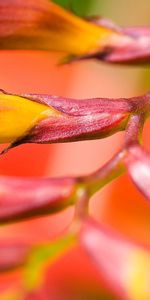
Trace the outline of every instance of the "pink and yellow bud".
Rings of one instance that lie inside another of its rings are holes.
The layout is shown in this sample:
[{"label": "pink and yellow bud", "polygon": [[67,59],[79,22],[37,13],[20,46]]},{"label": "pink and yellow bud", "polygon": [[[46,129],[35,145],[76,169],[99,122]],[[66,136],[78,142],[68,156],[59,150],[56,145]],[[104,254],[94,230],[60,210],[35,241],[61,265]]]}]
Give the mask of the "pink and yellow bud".
[{"label": "pink and yellow bud", "polygon": [[132,105],[125,99],[114,100],[112,99],[100,99],[77,100],[45,95],[25,95],[19,96],[0,93],[0,100],[1,127],[0,132],[0,143],[10,143],[14,146],[24,143],[45,143],[68,142],[81,140],[96,139],[102,138],[124,129],[132,110]]}]

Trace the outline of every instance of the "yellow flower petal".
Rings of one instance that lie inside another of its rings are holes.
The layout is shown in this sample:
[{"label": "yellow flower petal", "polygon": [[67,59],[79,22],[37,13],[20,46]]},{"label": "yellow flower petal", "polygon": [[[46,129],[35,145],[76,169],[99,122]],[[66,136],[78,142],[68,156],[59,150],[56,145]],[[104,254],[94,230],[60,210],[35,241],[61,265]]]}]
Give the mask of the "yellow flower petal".
[{"label": "yellow flower petal", "polygon": [[127,278],[127,288],[129,295],[129,299],[134,300],[145,300],[150,299],[150,255],[148,252],[144,251],[136,250],[138,251],[131,252],[133,253],[129,256]]},{"label": "yellow flower petal", "polygon": [[95,51],[98,47],[103,46],[106,41],[112,34],[112,30],[107,29],[103,27],[99,27],[76,16],[67,11],[60,7],[51,3],[50,11],[51,15],[49,22],[49,37],[50,35],[49,44],[49,49],[59,50],[77,55],[85,54],[91,52]]},{"label": "yellow flower petal", "polygon": [[61,7],[47,0],[30,0],[26,1],[18,0],[10,0],[6,3],[0,0],[0,36],[1,40],[0,47],[2,49],[33,49],[57,51],[63,52],[70,55],[76,56],[93,54],[97,50],[103,49],[104,46],[109,46],[113,35],[113,37],[120,36],[115,31],[89,22],[78,17],[67,11]]},{"label": "yellow flower petal", "polygon": [[18,138],[24,136],[38,121],[43,119],[47,117],[48,116],[55,114],[56,116],[56,111],[52,108],[42,104],[17,96],[4,94],[0,94],[0,125],[1,123],[0,130],[0,143],[7,143],[12,142]]}]

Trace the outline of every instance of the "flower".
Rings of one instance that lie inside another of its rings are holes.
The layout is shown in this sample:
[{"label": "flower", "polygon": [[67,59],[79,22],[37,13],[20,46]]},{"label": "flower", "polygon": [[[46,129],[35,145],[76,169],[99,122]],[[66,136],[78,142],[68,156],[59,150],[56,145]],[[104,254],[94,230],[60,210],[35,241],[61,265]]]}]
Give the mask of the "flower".
[{"label": "flower", "polygon": [[24,1],[20,0],[5,0],[7,1],[0,0],[0,40],[1,38],[0,47],[2,49],[30,49],[43,50],[60,51],[70,55],[84,55],[88,53],[94,53],[98,48],[101,49],[108,43],[109,39],[112,34],[112,30],[97,26],[72,14],[59,6],[47,0],[28,0]]},{"label": "flower", "polygon": [[44,143],[69,142],[81,140],[94,139],[102,138],[110,135],[125,128],[129,117],[133,110],[132,103],[126,99],[91,99],[83,100],[67,99],[59,97],[46,95],[14,95],[1,92],[0,96],[1,118],[0,143],[11,143],[11,147],[13,147],[23,143]]},{"label": "flower", "polygon": [[121,28],[115,25],[111,21],[104,19],[82,19],[61,7],[48,0],[28,0],[24,1],[20,0],[0,0],[0,49],[20,49],[41,50],[61,52],[66,56],[62,61],[63,63],[78,59],[85,59],[96,58],[111,63],[124,63],[128,64],[137,63],[135,64],[149,62],[150,58],[150,31],[149,27],[141,28]]}]

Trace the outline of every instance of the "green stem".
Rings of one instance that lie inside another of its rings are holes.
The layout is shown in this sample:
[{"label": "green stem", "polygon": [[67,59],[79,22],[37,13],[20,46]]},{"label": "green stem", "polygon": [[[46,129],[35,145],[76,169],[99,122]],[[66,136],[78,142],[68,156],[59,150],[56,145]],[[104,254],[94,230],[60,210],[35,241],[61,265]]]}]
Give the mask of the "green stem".
[{"label": "green stem", "polygon": [[127,147],[132,144],[138,143],[139,145],[142,141],[142,136],[143,128],[145,120],[145,114],[143,113],[139,114],[136,114],[131,116],[128,122],[128,124],[125,133],[125,146]]},{"label": "green stem", "polygon": [[26,266],[25,267],[24,280],[25,290],[29,292],[35,290],[40,286],[42,285],[44,274],[46,269],[48,268],[50,264],[55,262],[58,258],[62,256],[68,251],[73,248],[76,243],[76,239],[75,235],[70,233],[67,233],[62,237],[48,244],[43,245],[34,247],[31,252],[30,256],[28,257]]},{"label": "green stem", "polygon": [[112,159],[101,168],[99,169],[94,173],[90,175],[84,177],[83,176],[81,180],[88,192],[90,198],[93,195],[107,184],[113,180],[118,177],[125,172],[125,168],[123,163],[123,159],[125,155],[125,151],[123,150],[122,150],[116,154]]}]

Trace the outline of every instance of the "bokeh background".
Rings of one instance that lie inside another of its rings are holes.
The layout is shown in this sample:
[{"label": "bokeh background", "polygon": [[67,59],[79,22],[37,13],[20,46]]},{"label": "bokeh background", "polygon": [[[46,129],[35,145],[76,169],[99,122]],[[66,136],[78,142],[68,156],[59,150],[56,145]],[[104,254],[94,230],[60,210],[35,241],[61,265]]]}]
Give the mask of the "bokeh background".
[{"label": "bokeh background", "polygon": [[[148,91],[150,87],[150,70],[146,67],[111,66],[95,61],[86,61],[58,67],[58,61],[62,55],[45,52],[23,51],[0,51],[0,88],[9,92],[20,93],[45,93],[75,98],[104,97],[129,97],[139,95]],[[123,139],[123,134],[119,133],[104,140],[90,141],[57,145],[25,145],[12,150],[0,159],[0,174],[23,176],[55,176],[87,174],[93,171],[106,162],[116,151],[121,146]],[[150,245],[150,211],[149,206],[132,184],[129,178],[125,175],[104,189],[91,200],[90,212],[97,220],[107,224],[126,235]],[[95,268],[89,260],[83,250],[78,247],[52,265],[47,272],[44,292],[38,290],[38,298],[35,294],[33,299],[68,300],[87,300],[104,299],[100,293],[108,294],[107,290]],[[150,20],[150,0],[91,0],[82,1],[74,0],[71,5],[71,9],[77,14],[84,17],[88,15],[99,15],[111,19],[119,25],[123,26],[148,25]],[[7,237],[37,243],[51,239],[57,235],[70,224],[73,216],[73,208],[53,216],[41,218],[6,226],[0,227],[0,237]],[[19,279],[19,272],[0,276],[0,289],[4,289],[7,284],[14,285]],[[144,144],[150,151],[150,141],[149,136],[150,122],[147,123],[144,129]],[[68,7],[69,1],[57,0],[56,2]],[[113,299],[111,295],[108,299]]]}]

